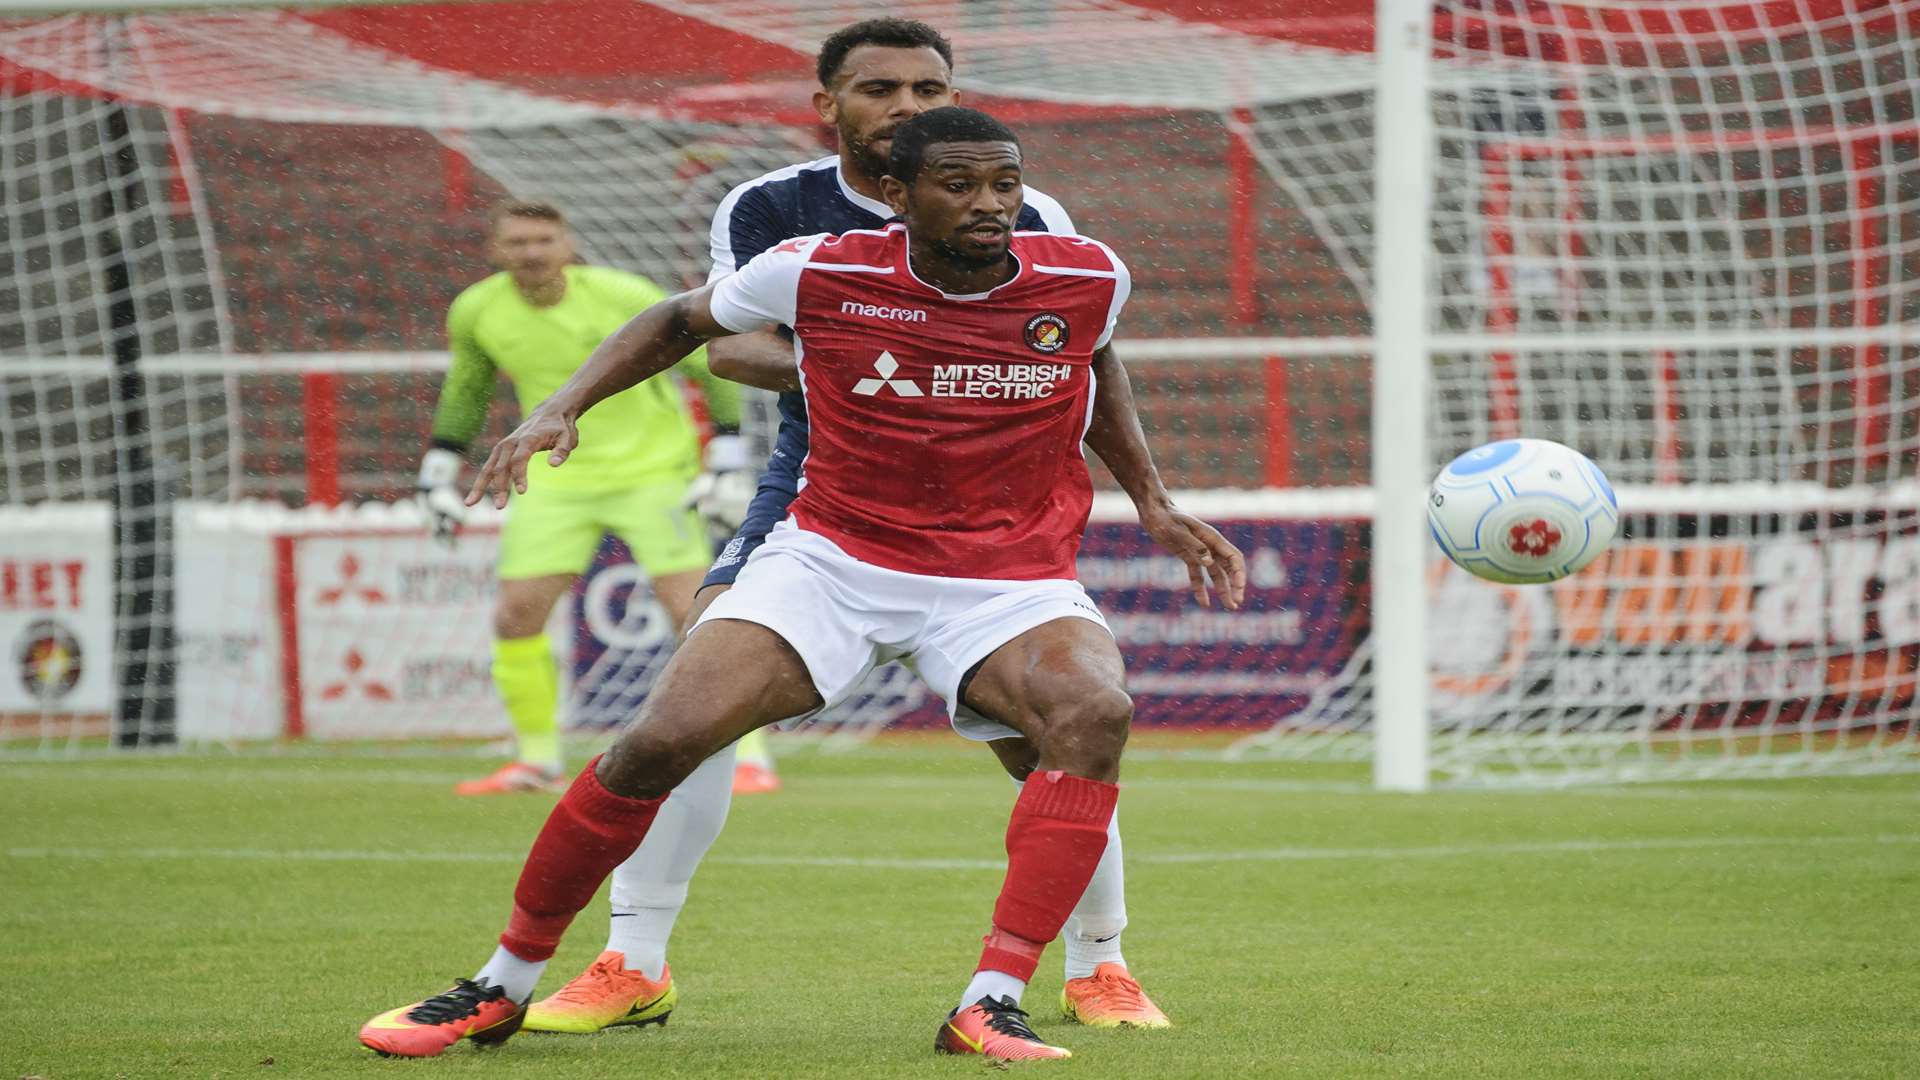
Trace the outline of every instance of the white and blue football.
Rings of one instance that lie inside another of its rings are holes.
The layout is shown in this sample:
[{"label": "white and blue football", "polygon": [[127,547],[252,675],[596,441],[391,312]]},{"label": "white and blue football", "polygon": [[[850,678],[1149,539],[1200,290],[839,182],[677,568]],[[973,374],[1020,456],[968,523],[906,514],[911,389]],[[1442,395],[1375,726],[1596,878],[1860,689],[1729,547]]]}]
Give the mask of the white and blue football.
[{"label": "white and blue football", "polygon": [[1592,563],[1615,537],[1619,527],[1618,499],[1604,474],[1591,460],[1568,446],[1541,439],[1508,439],[1483,445],[1458,456],[1441,471],[1431,486],[1427,510],[1432,535],[1451,561],[1482,579],[1505,584],[1539,584],[1569,576]]}]

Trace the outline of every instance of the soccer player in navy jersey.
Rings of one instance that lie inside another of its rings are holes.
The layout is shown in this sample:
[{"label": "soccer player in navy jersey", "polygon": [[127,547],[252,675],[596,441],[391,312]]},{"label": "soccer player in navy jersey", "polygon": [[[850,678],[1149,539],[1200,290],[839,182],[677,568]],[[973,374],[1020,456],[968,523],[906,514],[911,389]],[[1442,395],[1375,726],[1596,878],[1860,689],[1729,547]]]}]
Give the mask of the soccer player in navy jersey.
[{"label": "soccer player in navy jersey", "polygon": [[1008,866],[975,973],[937,1033],[936,1049],[1008,1060],[1070,1056],[1031,1031],[1019,999],[1045,945],[1058,934],[1105,850],[1131,711],[1120,654],[1100,614],[1072,576],[1093,493],[1081,446],[1092,446],[1134,501],[1143,529],[1187,564],[1197,599],[1237,608],[1244,597],[1245,559],[1215,529],[1175,508],[1155,471],[1129,394],[1094,392],[1130,282],[1124,264],[1096,240],[1016,230],[1023,152],[1011,130],[975,110],[942,107],[899,126],[882,190],[903,224],[783,242],[731,275],[650,308],[602,344],[574,376],[494,449],[468,497],[524,492],[526,467],[537,453],[562,462],[578,444],[577,418],[602,398],[663,371],[707,339],[783,325],[792,328],[812,425],[805,485],[785,519],[685,640],[629,729],[579,775],[547,820],[525,863],[501,945],[471,981],[369,1020],[360,1041],[383,1054],[432,1057],[463,1037],[498,1043],[517,1031],[533,988],[565,929],[612,870],[638,847],[673,789],[713,753],[750,731],[838,704],[874,666],[899,657],[944,698],[957,732],[981,740],[1024,735],[1038,756],[1007,825]]},{"label": "soccer player in navy jersey", "polygon": [[[803,236],[879,228],[894,215],[879,193],[895,129],[914,115],[955,102],[949,43],[932,27],[905,19],[875,19],[849,25],[826,39],[817,57],[816,111],[839,132],[839,153],[771,172],[732,189],[713,216],[711,281],[717,281],[783,241]],[[609,935],[605,948],[587,968],[529,1008],[525,1029],[586,1034],[612,1026],[663,1023],[679,998],[667,960],[668,942],[698,865],[725,825],[732,790],[749,771],[735,768],[736,748],[729,746],[680,785],[652,827],[647,844],[611,875]],[[793,503],[808,450],[807,412],[799,387],[790,330],[773,329],[714,340],[707,348],[713,373],[782,392],[777,445],[744,517],[717,507],[727,488],[753,484],[750,477],[721,478],[707,500],[708,515],[739,527],[704,579],[688,624],[725,590]],[[1130,971],[1121,947],[1127,920],[1122,847],[1117,819],[1110,827],[1108,848],[1062,933],[1064,977],[1060,1006],[1066,1017],[1092,1026],[1154,1028],[1170,1023]],[[1028,186],[1015,223],[1016,230],[1073,233],[1073,223],[1057,201]],[[1035,748],[1022,736],[988,743],[1017,782],[1033,769]],[[1102,372],[1101,391],[1115,392],[1125,384],[1116,362],[1114,372]],[[741,741],[737,760],[747,763],[749,742],[765,738],[756,732]]]}]

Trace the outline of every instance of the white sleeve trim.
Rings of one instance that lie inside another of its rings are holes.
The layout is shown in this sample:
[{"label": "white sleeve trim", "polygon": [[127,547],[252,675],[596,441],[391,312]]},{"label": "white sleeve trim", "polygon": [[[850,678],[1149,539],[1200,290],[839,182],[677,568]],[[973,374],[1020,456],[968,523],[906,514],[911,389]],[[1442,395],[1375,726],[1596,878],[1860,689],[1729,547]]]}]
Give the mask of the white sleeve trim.
[{"label": "white sleeve trim", "polygon": [[710,232],[710,251],[711,265],[708,280],[713,281],[736,270],[731,244],[731,217],[736,206],[745,192],[755,186],[759,181],[751,181],[735,187],[724,197],[713,217]]},{"label": "white sleeve trim", "polygon": [[1131,287],[1130,271],[1114,252],[1105,244],[1090,238],[1082,238],[1100,248],[1108,256],[1114,271],[1115,286],[1106,322],[1103,331],[1093,347],[1097,350],[1109,344],[1115,332],[1119,315],[1130,295]]},{"label": "white sleeve trim", "polygon": [[799,279],[813,252],[825,238],[825,233],[779,246],[757,256],[735,272],[725,275],[714,286],[709,298],[710,312],[717,323],[735,333],[745,333],[780,325],[793,325],[796,320],[797,294]]}]

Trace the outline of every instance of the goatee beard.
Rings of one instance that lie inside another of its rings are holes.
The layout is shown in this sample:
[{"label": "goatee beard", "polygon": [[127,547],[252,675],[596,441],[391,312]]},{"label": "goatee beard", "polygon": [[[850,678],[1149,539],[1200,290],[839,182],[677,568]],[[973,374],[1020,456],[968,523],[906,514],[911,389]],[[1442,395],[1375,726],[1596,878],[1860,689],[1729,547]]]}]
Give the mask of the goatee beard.
[{"label": "goatee beard", "polygon": [[857,165],[869,179],[877,181],[881,177],[887,175],[890,164],[888,157],[878,153],[870,142],[855,142],[853,156]]}]

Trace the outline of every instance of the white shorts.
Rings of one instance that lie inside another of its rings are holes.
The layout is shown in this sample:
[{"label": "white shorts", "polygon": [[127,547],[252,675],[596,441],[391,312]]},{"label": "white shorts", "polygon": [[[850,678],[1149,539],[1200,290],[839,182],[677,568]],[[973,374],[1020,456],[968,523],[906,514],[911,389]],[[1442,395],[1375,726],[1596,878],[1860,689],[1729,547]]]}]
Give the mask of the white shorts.
[{"label": "white shorts", "polygon": [[983,716],[959,703],[960,682],[970,668],[1022,633],[1061,617],[1081,618],[1110,629],[1080,583],[1062,578],[1031,581],[940,577],[889,570],[856,560],[823,536],[798,528],[789,520],[775,527],[746,563],[732,588],[709,605],[695,626],[721,618],[760,624],[780,635],[799,654],[824,702],[823,709],[796,719],[804,720],[847,699],[871,670],[897,658],[915,671],[946,703],[950,721],[958,734],[980,741],[1020,736],[1021,732]]}]

